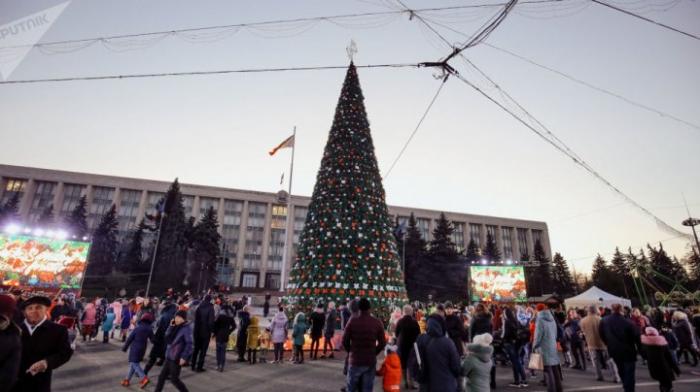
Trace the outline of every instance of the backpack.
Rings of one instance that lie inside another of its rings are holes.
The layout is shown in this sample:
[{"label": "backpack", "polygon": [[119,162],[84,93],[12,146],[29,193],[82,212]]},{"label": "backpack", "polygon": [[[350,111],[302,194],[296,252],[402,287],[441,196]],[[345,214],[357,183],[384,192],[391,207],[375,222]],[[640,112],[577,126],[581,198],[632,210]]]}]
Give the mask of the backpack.
[{"label": "backpack", "polygon": [[517,340],[522,344],[529,343],[531,335],[530,332],[529,328],[526,326],[519,325],[516,331]]},{"label": "backpack", "polygon": [[420,384],[426,384],[429,380],[429,373],[426,358],[426,352],[428,347],[432,341],[432,337],[430,337],[424,348],[415,341],[409,357],[407,368],[413,380]]}]

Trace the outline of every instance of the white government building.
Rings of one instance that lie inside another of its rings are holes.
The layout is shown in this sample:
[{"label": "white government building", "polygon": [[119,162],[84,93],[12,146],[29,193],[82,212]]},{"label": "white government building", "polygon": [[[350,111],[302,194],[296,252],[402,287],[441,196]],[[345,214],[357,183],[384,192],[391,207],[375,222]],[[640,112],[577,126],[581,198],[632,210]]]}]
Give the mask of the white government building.
[{"label": "white government building", "polygon": [[[187,216],[195,216],[198,220],[210,206],[217,210],[224,257],[219,269],[220,281],[226,285],[250,291],[279,289],[283,271],[288,272],[304,224],[310,197],[292,195],[289,214],[293,219],[293,231],[285,234],[285,223],[287,211],[286,192],[274,193],[187,184],[180,184]],[[83,195],[87,197],[88,224],[91,230],[95,228],[100,218],[114,203],[117,207],[120,233],[122,237],[137,225],[145,213],[153,213],[156,204],[170,186],[170,182],[25,167],[0,164],[0,205],[4,205],[17,192],[20,197],[20,215],[25,225],[32,226],[46,207],[52,204],[57,220],[70,213]],[[445,212],[447,218],[455,224],[454,241],[460,249],[464,249],[472,238],[480,248],[485,244],[487,232],[494,237],[504,260],[519,260],[522,254],[533,255],[533,244],[539,239],[547,256],[552,257],[547,226],[545,222],[450,212]],[[388,206],[392,221],[398,216],[400,222],[407,221],[410,214],[414,212],[421,235],[428,241],[441,211],[406,207]],[[294,246],[288,248],[287,267],[282,269],[284,241],[293,241]]]}]

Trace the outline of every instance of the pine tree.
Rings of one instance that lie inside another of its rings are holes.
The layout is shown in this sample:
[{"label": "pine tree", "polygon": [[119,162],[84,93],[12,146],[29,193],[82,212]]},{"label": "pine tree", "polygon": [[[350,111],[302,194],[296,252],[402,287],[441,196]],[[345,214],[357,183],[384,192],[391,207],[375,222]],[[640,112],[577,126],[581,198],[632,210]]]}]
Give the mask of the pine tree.
[{"label": "pine tree", "polygon": [[566,261],[559,252],[556,252],[552,260],[552,279],[554,292],[563,296],[569,296],[575,293],[575,284],[572,276]]},{"label": "pine tree", "polygon": [[71,213],[64,220],[68,233],[77,237],[78,239],[88,235],[87,214],[87,200],[86,196],[82,196]]},{"label": "pine tree", "polygon": [[501,261],[501,255],[499,250],[494,239],[489,232],[487,233],[486,242],[485,246],[482,252],[482,258],[490,262],[497,262]]},{"label": "pine tree", "polygon": [[538,261],[540,265],[535,268],[535,275],[540,287],[540,295],[552,293],[553,289],[552,284],[552,274],[550,261],[547,257],[543,247],[538,239],[536,240],[534,246],[533,253],[533,260]]},{"label": "pine tree", "polygon": [[117,238],[118,232],[118,221],[116,215],[116,205],[113,204],[111,208],[104,214],[92,237],[91,243],[92,243],[89,255],[86,274],[86,280],[95,280],[111,273],[115,264],[117,253],[118,242]]},{"label": "pine tree", "polygon": [[685,264],[688,265],[689,273],[689,286],[694,287],[700,290],[700,256],[696,251],[692,250],[684,257]]},{"label": "pine tree", "polygon": [[5,225],[11,223],[15,223],[20,220],[19,213],[19,203],[20,201],[18,192],[15,192],[9,200],[5,204],[0,210],[0,225],[4,226]]},{"label": "pine tree", "polygon": [[591,278],[594,285],[600,289],[608,292],[612,291],[616,284],[615,277],[607,263],[607,261],[599,254],[598,254],[593,264],[592,270],[592,274]]},{"label": "pine tree", "polygon": [[309,311],[319,302],[351,300],[354,296],[366,297],[372,302],[375,313],[387,319],[392,304],[406,300],[406,293],[395,240],[385,201],[385,194],[378,168],[360,86],[355,66],[351,63],[347,72],[313,192],[304,229],[301,234],[297,257],[290,273],[288,299],[298,310]]},{"label": "pine tree", "polygon": [[37,220],[37,224],[43,228],[47,228],[52,226],[54,223],[53,206],[54,205],[50,204],[42,211]]},{"label": "pine tree", "polygon": [[[136,277],[141,276],[146,273],[150,272],[150,264],[144,258],[143,245],[144,233],[147,227],[143,219],[129,237],[129,243],[128,248],[121,262],[121,268],[123,272],[134,275]],[[143,280],[145,279],[138,278],[138,280]]]},{"label": "pine tree", "polygon": [[454,230],[453,223],[446,219],[445,214],[441,213],[440,217],[437,222],[436,226],[433,231],[433,238],[430,242],[428,251],[431,256],[435,256],[447,259],[448,260],[455,260],[457,256],[457,252],[452,237]]},{"label": "pine tree", "polygon": [[676,280],[680,278],[678,269],[671,258],[667,254],[663,248],[663,244],[659,243],[659,248],[652,247],[648,244],[647,246],[649,254],[649,262],[654,272],[648,278],[657,284],[657,286],[665,292],[669,292],[676,284],[668,280]]},{"label": "pine tree", "polygon": [[421,234],[417,226],[417,222],[413,213],[411,213],[409,218],[408,225],[405,236],[405,243],[402,247],[405,245],[404,267],[404,276],[407,292],[414,298],[420,285],[421,271],[420,266],[426,255],[426,243]]},{"label": "pine tree", "polygon": [[618,247],[616,247],[611,263],[610,270],[619,284],[615,286],[611,293],[618,296],[626,298],[630,298],[632,285],[630,271],[627,257],[621,253]]},{"label": "pine tree", "polygon": [[466,251],[466,258],[468,262],[468,263],[473,264],[479,260],[480,258],[480,254],[479,249],[474,240],[470,238]]},{"label": "pine tree", "polygon": [[211,287],[215,283],[216,273],[216,265],[219,253],[221,237],[218,230],[217,212],[210,206],[202,218],[194,227],[192,234],[192,254],[193,262],[191,266],[192,275],[196,281],[196,286],[201,290]]}]

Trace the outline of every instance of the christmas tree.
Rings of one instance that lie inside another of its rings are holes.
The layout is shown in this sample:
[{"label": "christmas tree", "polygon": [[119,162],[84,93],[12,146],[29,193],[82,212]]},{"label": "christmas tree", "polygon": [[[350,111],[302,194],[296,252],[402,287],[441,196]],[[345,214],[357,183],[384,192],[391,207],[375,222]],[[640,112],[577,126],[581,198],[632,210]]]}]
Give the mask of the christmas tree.
[{"label": "christmas tree", "polygon": [[388,214],[383,186],[379,172],[356,68],[351,61],[341,92],[309,207],[295,262],[290,272],[287,299],[298,311],[310,312],[319,301],[323,303],[348,301],[356,297],[367,297],[372,303],[374,313],[387,320],[391,305],[405,301],[406,295],[392,223]]}]

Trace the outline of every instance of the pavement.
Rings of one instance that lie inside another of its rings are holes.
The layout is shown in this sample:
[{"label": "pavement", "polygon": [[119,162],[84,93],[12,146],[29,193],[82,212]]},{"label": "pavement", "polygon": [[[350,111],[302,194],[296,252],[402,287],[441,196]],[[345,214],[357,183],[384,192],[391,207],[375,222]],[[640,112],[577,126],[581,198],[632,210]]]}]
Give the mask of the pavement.
[{"label": "pavement", "polygon": [[[339,391],[344,381],[342,373],[344,353],[336,352],[336,359],[328,359],[313,361],[308,360],[302,365],[297,365],[286,362],[282,364],[259,364],[253,365],[237,363],[233,352],[228,352],[226,369],[222,373],[216,372],[213,346],[209,349],[205,364],[206,373],[195,373],[186,368],[182,372],[182,379],[190,391],[199,391],[292,392]],[[69,362],[54,372],[52,385],[54,392],[78,392],[141,391],[138,386],[123,387],[119,384],[128,371],[127,354],[120,350],[121,342],[113,341],[104,345],[100,340],[86,344],[79,342],[75,353]],[[622,391],[621,385],[610,382],[597,382],[592,367],[585,372],[564,368],[563,391],[572,392],[599,391]],[[679,392],[700,392],[700,369],[682,365],[683,374],[674,384],[674,391]],[[658,384],[649,377],[647,369],[638,362],[636,392],[658,392]],[[510,367],[499,366],[497,370],[497,392],[517,389],[508,387],[512,374]],[[529,387],[523,390],[530,392],[545,392],[547,388],[538,384],[540,378],[532,378]],[[152,382],[145,390],[154,391],[160,367],[154,367],[150,374]],[[374,391],[382,391],[380,378],[376,378]],[[164,391],[176,391],[172,384],[166,381]],[[287,352],[284,357],[289,358],[291,353]],[[135,377],[131,383],[138,383]],[[270,351],[268,358],[273,357]]]}]

